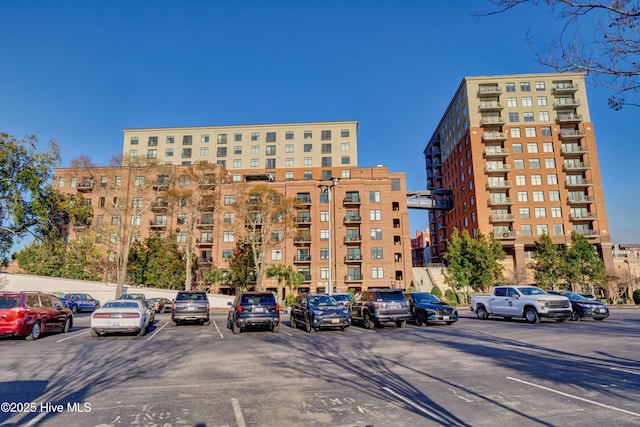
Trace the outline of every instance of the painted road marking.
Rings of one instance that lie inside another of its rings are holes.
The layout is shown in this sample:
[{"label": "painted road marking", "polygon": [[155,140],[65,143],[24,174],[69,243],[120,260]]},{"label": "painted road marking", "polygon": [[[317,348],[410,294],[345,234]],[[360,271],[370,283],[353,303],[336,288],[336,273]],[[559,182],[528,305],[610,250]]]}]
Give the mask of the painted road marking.
[{"label": "painted road marking", "polygon": [[436,420],[444,425],[451,425],[451,423],[443,418],[428,410],[426,408],[415,403],[401,395],[390,388],[384,386],[382,389],[393,395],[419,411]]},{"label": "painted road marking", "polygon": [[56,341],[57,342],[62,342],[67,340],[70,339],[74,338],[78,336],[85,335],[89,333],[89,331],[85,331],[77,334],[73,334],[61,339]]},{"label": "painted road marking", "polygon": [[166,327],[169,323],[170,322],[165,322],[161,327],[156,329],[151,336],[147,338],[147,341],[149,341],[157,335],[160,331],[161,330]]},{"label": "painted road marking", "polygon": [[221,339],[224,339],[224,337],[216,322],[215,321],[214,319],[213,324],[215,327]]},{"label": "painted road marking", "polygon": [[232,398],[231,401],[234,413],[238,427],[246,427],[246,426],[242,412],[238,399]]},{"label": "painted road marking", "polygon": [[640,375],[640,372],[636,371],[629,370],[620,368],[610,368],[611,370],[623,372],[636,375]]},{"label": "painted road marking", "polygon": [[640,417],[640,413],[637,413],[613,406],[604,404],[599,402],[583,398],[567,393],[562,392],[545,386],[539,385],[515,378],[511,377],[506,377],[507,379],[521,383],[527,385],[551,392],[573,399],[578,400],[595,405],[624,413],[638,417]]}]

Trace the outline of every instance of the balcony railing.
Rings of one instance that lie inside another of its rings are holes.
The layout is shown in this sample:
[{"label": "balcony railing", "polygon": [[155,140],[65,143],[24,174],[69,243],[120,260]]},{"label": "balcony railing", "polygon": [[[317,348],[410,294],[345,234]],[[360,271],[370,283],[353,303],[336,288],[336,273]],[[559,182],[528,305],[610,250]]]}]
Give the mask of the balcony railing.
[{"label": "balcony railing", "polygon": [[165,221],[158,221],[150,220],[150,227],[153,228],[166,228],[167,226],[167,222]]},{"label": "balcony railing", "polygon": [[515,221],[515,215],[511,214],[493,214],[491,215],[490,216],[490,221],[494,223],[501,222],[511,222]]},{"label": "balcony railing", "polygon": [[568,145],[570,146],[565,146],[561,148],[561,154],[565,156],[569,156],[573,155],[573,156],[585,154],[589,151],[588,150],[585,146],[578,145],[576,146],[572,145]]},{"label": "balcony railing", "polygon": [[563,170],[566,171],[579,171],[586,170],[590,169],[590,164],[586,162],[570,162],[572,163],[567,163],[563,164]]},{"label": "balcony railing", "polygon": [[556,122],[559,123],[573,123],[582,121],[582,115],[574,113],[559,113],[556,118]]},{"label": "balcony railing", "polygon": [[294,263],[301,264],[306,264],[311,263],[311,256],[309,255],[296,255],[294,258]]},{"label": "balcony railing", "polygon": [[592,180],[588,179],[580,179],[582,180],[572,181],[566,181],[565,185],[567,186],[565,187],[585,187],[592,186],[593,184]]},{"label": "balcony railing", "polygon": [[213,239],[212,237],[210,238],[202,238],[204,239],[197,238],[196,241],[196,245],[201,247],[206,246],[213,246]]},{"label": "balcony railing", "polygon": [[155,212],[161,211],[165,211],[168,209],[169,203],[165,201],[156,201],[151,203],[151,210]]},{"label": "balcony railing", "polygon": [[499,240],[510,240],[515,239],[518,237],[518,233],[514,231],[506,231],[502,232],[494,233],[494,237]]},{"label": "balcony railing", "polygon": [[498,199],[489,199],[488,204],[490,206],[499,206],[512,205],[514,204],[514,200],[510,197],[504,197],[506,198]]},{"label": "balcony railing", "polygon": [[480,112],[484,111],[492,111],[501,110],[503,109],[503,105],[498,101],[480,101],[478,109]]},{"label": "balcony railing", "polygon": [[481,118],[480,122],[480,126],[490,126],[503,125],[506,123],[504,118],[497,116],[486,116]]},{"label": "balcony railing", "polygon": [[89,192],[93,191],[94,187],[94,183],[91,181],[87,181],[79,183],[78,182],[77,189],[80,192]]},{"label": "balcony railing", "polygon": [[570,220],[573,221],[590,221],[595,220],[597,219],[597,215],[595,213],[591,212],[586,212],[588,213],[572,214],[570,216]]},{"label": "balcony railing", "polygon": [[599,230],[591,229],[574,229],[573,231],[577,233],[581,234],[587,237],[598,237],[600,234]]},{"label": "balcony railing", "polygon": [[349,274],[345,276],[345,282],[359,282],[363,281],[363,275],[361,274]]},{"label": "balcony railing", "polygon": [[362,255],[346,255],[344,259],[345,263],[361,263],[362,261]]},{"label": "balcony railing", "polygon": [[559,134],[559,138],[562,139],[577,139],[582,138],[586,135],[582,131],[574,129],[565,129],[561,128]]},{"label": "balcony railing", "polygon": [[363,221],[362,220],[361,216],[357,215],[348,215],[344,217],[344,223],[349,224],[357,223],[361,223]]},{"label": "balcony railing", "polygon": [[361,200],[359,197],[355,196],[347,196],[349,197],[345,197],[343,201],[344,204],[357,204],[357,205],[361,204]]},{"label": "balcony railing", "polygon": [[512,187],[512,185],[510,181],[504,180],[505,181],[493,182],[489,181],[487,184],[487,189],[491,190],[492,189],[507,189]]},{"label": "balcony railing", "polygon": [[503,141],[507,139],[507,137],[505,132],[493,131],[484,131],[482,137],[483,141]]},{"label": "balcony railing", "polygon": [[344,242],[346,244],[357,244],[362,242],[362,239],[361,235],[351,235],[345,237]]},{"label": "balcony railing", "polygon": [[480,97],[489,96],[496,96],[501,94],[502,92],[501,87],[496,85],[497,86],[479,86],[477,95]]},{"label": "balcony railing", "polygon": [[484,151],[484,156],[489,158],[493,157],[497,157],[500,158],[505,157],[509,155],[509,150],[504,148],[498,147],[486,147]]},{"label": "balcony railing", "polygon": [[511,169],[510,165],[506,164],[502,164],[500,165],[486,165],[485,168],[485,173],[489,174],[496,173],[507,173],[511,171]]},{"label": "balcony railing", "polygon": [[558,109],[567,108],[575,108],[579,106],[580,106],[580,101],[576,99],[559,98],[554,100],[554,108]]},{"label": "balcony railing", "polygon": [[595,201],[595,196],[585,195],[581,197],[568,197],[567,199],[567,203],[570,204],[585,204],[594,203]]}]

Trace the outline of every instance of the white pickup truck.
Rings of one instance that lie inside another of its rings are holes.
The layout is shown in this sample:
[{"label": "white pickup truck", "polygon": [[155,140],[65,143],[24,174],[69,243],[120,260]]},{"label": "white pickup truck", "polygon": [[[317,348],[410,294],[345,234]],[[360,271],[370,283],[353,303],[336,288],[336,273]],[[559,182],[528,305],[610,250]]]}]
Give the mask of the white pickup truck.
[{"label": "white pickup truck", "polygon": [[561,323],[570,318],[572,310],[571,304],[568,298],[561,296],[548,294],[543,290],[534,286],[497,286],[491,289],[491,295],[484,295],[472,296],[470,301],[471,309],[481,319],[486,319],[490,316],[500,316],[506,319],[510,319],[514,317],[524,317],[529,323],[539,323],[540,318],[552,318]]}]

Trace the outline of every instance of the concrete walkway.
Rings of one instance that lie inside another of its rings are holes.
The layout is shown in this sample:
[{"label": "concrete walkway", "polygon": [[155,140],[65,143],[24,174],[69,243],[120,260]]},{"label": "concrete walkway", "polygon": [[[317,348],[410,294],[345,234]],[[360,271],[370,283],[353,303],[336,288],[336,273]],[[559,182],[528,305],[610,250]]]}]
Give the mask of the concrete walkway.
[{"label": "concrete walkway", "polygon": [[[82,281],[78,280],[14,274],[0,272],[0,291],[31,291],[54,292],[77,292],[88,293],[103,304],[105,301],[116,299],[116,284],[100,282]],[[165,290],[154,288],[124,286],[123,293],[144,293],[147,298],[160,297],[164,297],[173,300],[177,292],[174,290]],[[209,294],[208,297],[211,308],[228,308],[227,302],[233,300],[233,296],[217,295]]]}]

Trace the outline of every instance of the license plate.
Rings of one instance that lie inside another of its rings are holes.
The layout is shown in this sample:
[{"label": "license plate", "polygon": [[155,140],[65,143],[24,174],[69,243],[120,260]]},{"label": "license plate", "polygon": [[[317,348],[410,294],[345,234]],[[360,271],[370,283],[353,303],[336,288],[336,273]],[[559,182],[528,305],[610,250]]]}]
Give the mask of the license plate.
[{"label": "license plate", "polygon": [[596,311],[600,313],[602,313],[606,311],[603,309],[597,309]]},{"label": "license plate", "polygon": [[253,311],[257,313],[264,313],[265,311],[266,310],[262,307],[255,307]]},{"label": "license plate", "polygon": [[443,320],[449,320],[450,318],[450,316],[446,315],[444,317],[443,315]]},{"label": "license plate", "polygon": [[332,324],[336,324],[340,323],[339,319],[332,319],[331,322]]},{"label": "license plate", "polygon": [[108,324],[110,325],[108,326],[113,327],[119,327],[122,325],[119,323],[112,322]]},{"label": "license plate", "polygon": [[196,309],[197,308],[193,306],[189,306],[187,309],[187,311],[195,311]]},{"label": "license plate", "polygon": [[395,304],[391,304],[389,307],[392,309],[399,309],[400,307],[399,305]]}]

